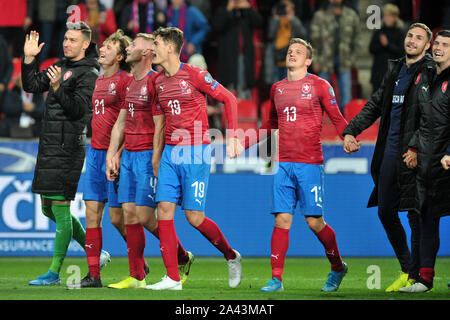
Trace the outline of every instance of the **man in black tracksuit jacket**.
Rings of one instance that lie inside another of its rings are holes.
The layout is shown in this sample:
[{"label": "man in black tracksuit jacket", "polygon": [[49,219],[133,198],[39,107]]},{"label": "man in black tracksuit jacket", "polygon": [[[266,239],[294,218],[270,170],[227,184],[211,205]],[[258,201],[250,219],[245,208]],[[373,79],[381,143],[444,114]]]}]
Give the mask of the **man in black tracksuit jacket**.
[{"label": "man in black tracksuit jacket", "polygon": [[24,58],[22,62],[22,78],[24,91],[35,93],[40,93],[48,91],[42,122],[37,159],[32,187],[32,192],[41,194],[42,213],[57,223],[57,231],[55,235],[54,256],[48,272],[37,279],[29,282],[30,285],[50,285],[59,283],[59,273],[72,236],[84,249],[85,239],[85,231],[79,220],[70,213],[70,203],[75,197],[82,168],[84,163],[87,126],[92,113],[92,95],[100,68],[97,59],[98,55],[95,43],[91,43],[91,31],[88,25],[83,22],[68,23],[63,44],[64,58],[59,62],[39,73],[36,58],[45,43],[38,44],[39,35],[36,31],[32,31],[27,35],[24,47]]},{"label": "man in black tracksuit jacket", "polygon": [[[380,117],[380,126],[371,165],[371,173],[375,186],[369,200],[368,207],[378,206],[378,214],[401,267],[402,273],[396,281],[386,289],[387,292],[396,291],[418,279],[420,263],[419,258],[420,226],[419,214],[415,210],[415,173],[413,169],[408,168],[402,159],[408,152],[408,145],[419,125],[419,107],[427,102],[426,97],[422,92],[428,89],[433,72],[433,60],[426,52],[430,45],[431,37],[431,32],[428,27],[422,24],[412,24],[408,31],[404,43],[406,57],[396,60],[389,61],[388,70],[379,89],[372,96],[360,113],[351,120],[343,133],[344,137],[344,151],[350,153],[359,150],[359,144],[355,137],[371,125]],[[398,215],[398,211],[408,211],[408,217],[411,230],[411,252],[410,254],[405,232]]]},{"label": "man in black tracksuit jacket", "polygon": [[[443,30],[437,33],[433,46],[433,57],[436,63],[436,74],[430,89],[430,103],[421,107],[420,127],[410,144],[409,148],[418,150],[417,161],[417,180],[416,209],[421,215],[420,262],[420,278],[413,286],[399,289],[403,292],[425,292],[433,289],[433,281],[435,273],[434,269],[436,258],[440,243],[439,236],[439,227],[440,217],[450,215],[450,175],[449,164],[445,162],[450,160],[450,30]],[[409,165],[409,158],[404,160]]]}]

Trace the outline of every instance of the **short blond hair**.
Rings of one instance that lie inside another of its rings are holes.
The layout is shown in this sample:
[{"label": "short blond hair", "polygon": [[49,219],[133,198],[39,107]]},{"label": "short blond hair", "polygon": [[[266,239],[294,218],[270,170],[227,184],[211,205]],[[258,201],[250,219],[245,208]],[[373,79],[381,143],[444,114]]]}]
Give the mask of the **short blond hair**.
[{"label": "short blond hair", "polygon": [[153,34],[143,33],[138,33],[137,35],[136,33],[136,38],[142,38],[146,40],[149,40],[154,41],[155,38]]},{"label": "short blond hair", "polygon": [[388,15],[392,15],[398,17],[400,13],[398,6],[394,5],[395,4],[387,3],[383,8],[383,14]]},{"label": "short blond hair", "polygon": [[292,38],[289,43],[289,47],[293,44],[300,44],[306,47],[308,54],[307,58],[312,60],[313,58],[313,49],[311,45],[311,44],[304,40],[300,38]]}]

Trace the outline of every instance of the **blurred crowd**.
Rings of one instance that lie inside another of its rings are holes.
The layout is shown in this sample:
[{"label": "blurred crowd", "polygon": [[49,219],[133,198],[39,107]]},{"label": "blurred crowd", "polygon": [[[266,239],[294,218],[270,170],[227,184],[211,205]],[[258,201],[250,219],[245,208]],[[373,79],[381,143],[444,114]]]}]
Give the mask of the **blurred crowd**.
[{"label": "blurred crowd", "polygon": [[[425,22],[435,33],[443,28],[450,29],[450,0],[436,0],[431,7],[421,0],[374,1],[342,0],[130,0],[0,0],[0,137],[31,138],[39,136],[39,125],[43,107],[43,95],[35,96],[22,90],[20,76],[20,59],[22,55],[25,34],[31,30],[37,30],[45,44],[38,58],[42,69],[63,57],[62,42],[67,21],[80,19],[87,22],[93,30],[93,40],[100,46],[104,39],[119,28],[132,37],[141,32],[151,33],[159,27],[174,26],[183,30],[185,37],[181,60],[209,70],[213,77],[234,93],[241,100],[252,101],[258,109],[257,118],[263,117],[260,106],[268,99],[270,85],[286,77],[285,58],[290,37],[299,37],[311,42],[315,51],[310,71],[328,80],[335,87],[341,112],[352,99],[361,98],[357,62],[362,50],[362,32],[366,27],[366,6],[373,3],[381,8],[381,27],[370,31],[371,38],[368,50],[374,59],[370,79],[372,90],[377,89],[387,68],[387,60],[402,57],[405,30],[412,21]],[[221,106],[210,100],[208,109],[211,127],[222,128]]]}]

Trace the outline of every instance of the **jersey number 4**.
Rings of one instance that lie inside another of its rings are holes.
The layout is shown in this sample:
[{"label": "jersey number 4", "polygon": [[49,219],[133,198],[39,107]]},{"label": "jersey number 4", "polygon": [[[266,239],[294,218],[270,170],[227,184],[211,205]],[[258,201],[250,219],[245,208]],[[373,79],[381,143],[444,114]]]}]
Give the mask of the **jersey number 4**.
[{"label": "jersey number 4", "polygon": [[290,121],[292,122],[296,121],[296,107],[294,106],[290,106],[292,107],[286,107],[283,111],[285,114],[286,112],[286,121]]}]

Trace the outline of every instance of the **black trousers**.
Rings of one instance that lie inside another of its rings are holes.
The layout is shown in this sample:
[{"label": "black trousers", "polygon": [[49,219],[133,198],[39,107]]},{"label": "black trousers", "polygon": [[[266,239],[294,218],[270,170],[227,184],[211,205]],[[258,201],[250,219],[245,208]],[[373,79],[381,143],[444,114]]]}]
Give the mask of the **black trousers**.
[{"label": "black trousers", "polygon": [[420,250],[421,230],[420,215],[414,211],[409,211],[407,215],[411,231],[411,252],[409,248],[406,233],[400,220],[398,212],[399,194],[399,187],[397,178],[396,155],[392,154],[386,153],[381,166],[380,174],[378,184],[378,215],[386,233],[390,243],[400,264],[402,271],[409,274],[412,278],[418,279],[420,266]]},{"label": "black trousers", "polygon": [[437,255],[440,245],[439,228],[440,218],[436,218],[432,216],[431,211],[431,202],[427,199],[424,206],[420,221],[421,223],[420,251],[420,260],[422,268],[434,268]]}]

